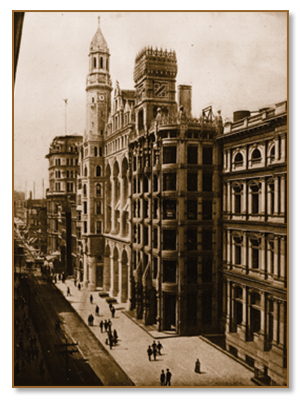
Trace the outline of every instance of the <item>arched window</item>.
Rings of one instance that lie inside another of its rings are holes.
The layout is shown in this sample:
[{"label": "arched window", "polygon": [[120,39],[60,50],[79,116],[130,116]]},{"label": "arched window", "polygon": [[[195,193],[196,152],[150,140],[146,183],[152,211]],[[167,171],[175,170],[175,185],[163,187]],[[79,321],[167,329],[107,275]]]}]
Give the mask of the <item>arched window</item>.
[{"label": "arched window", "polygon": [[99,147],[99,156],[102,157],[102,147]]},{"label": "arched window", "polygon": [[96,176],[99,177],[101,176],[101,168],[102,167],[98,166],[96,168]]},{"label": "arched window", "polygon": [[252,204],[252,211],[251,209],[252,214],[258,214],[259,212],[259,185],[254,183],[249,187],[251,188]]},{"label": "arched window", "polygon": [[233,187],[234,193],[234,212],[238,214],[242,213],[241,212],[241,193],[242,189],[241,186],[235,186]]},{"label": "arched window", "polygon": [[94,68],[98,67],[97,66],[97,60],[95,56],[94,58]]},{"label": "arched window", "polygon": [[275,158],[275,146],[272,146],[271,150],[270,151],[270,159],[272,162]]},{"label": "arched window", "polygon": [[87,187],[85,183],[83,186],[83,193],[85,197],[87,194]]},{"label": "arched window", "polygon": [[87,177],[88,175],[88,170],[86,166],[85,165],[84,172],[84,176]]},{"label": "arched window", "polygon": [[252,162],[255,163],[259,163],[261,160],[261,154],[259,150],[257,149],[255,149],[252,154]]},{"label": "arched window", "polygon": [[97,184],[96,187],[96,196],[100,196],[101,194],[101,188],[100,184]]},{"label": "arched window", "polygon": [[106,61],[106,70],[110,69],[108,67],[108,58]]},{"label": "arched window", "polygon": [[237,155],[235,157],[235,165],[242,165],[243,163],[243,157],[241,153],[237,153]]},{"label": "arched window", "polygon": [[98,153],[97,147],[94,147],[94,156],[97,157]]}]

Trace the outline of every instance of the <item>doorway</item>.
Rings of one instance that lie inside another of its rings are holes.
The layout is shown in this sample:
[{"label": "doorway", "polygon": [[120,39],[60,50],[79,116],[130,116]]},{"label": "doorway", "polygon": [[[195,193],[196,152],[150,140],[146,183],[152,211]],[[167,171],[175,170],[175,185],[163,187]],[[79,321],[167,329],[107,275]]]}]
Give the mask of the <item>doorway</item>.
[{"label": "doorway", "polygon": [[164,296],[164,330],[171,330],[176,331],[176,294],[169,294],[165,293]]}]

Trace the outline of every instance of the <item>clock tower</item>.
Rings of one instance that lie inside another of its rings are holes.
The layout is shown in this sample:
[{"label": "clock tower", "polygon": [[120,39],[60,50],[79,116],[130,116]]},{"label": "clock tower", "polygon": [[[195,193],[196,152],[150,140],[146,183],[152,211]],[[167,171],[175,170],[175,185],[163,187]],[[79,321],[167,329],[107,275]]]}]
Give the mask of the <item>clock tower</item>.
[{"label": "clock tower", "polygon": [[103,223],[104,219],[103,215],[104,203],[104,134],[110,111],[111,105],[111,97],[112,85],[109,72],[110,66],[110,56],[108,46],[100,28],[100,17],[98,17],[98,28],[91,42],[89,52],[89,71],[86,81],[86,128],[82,150],[81,168],[82,198],[81,228],[82,236],[84,285],[93,291],[97,287],[102,286],[103,282]]}]

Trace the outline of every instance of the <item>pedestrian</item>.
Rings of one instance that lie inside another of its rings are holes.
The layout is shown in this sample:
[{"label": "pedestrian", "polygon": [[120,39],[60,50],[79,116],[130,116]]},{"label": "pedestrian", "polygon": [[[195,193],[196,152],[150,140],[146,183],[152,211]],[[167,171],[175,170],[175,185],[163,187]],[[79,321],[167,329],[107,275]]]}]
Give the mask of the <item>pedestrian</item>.
[{"label": "pedestrian", "polygon": [[108,329],[111,334],[111,331],[112,323],[110,319],[108,321]]},{"label": "pedestrian", "polygon": [[94,318],[92,314],[90,316],[90,321],[91,321],[90,325],[93,326],[93,324]]},{"label": "pedestrian", "polygon": [[111,310],[112,318],[114,318],[115,312],[116,311],[114,307],[112,307]]},{"label": "pedestrian", "polygon": [[110,312],[113,306],[110,302],[109,304]]},{"label": "pedestrian", "polygon": [[70,290],[69,286],[68,288],[67,286],[67,296],[71,295]]},{"label": "pedestrian", "polygon": [[79,292],[81,288],[81,284],[79,283],[78,283],[78,288]]},{"label": "pedestrian", "polygon": [[166,378],[166,386],[171,386],[171,378],[172,374],[171,373],[169,370],[170,369],[167,369]]},{"label": "pedestrian", "polygon": [[116,329],[114,329],[113,334],[114,340],[116,344],[117,342],[118,337]]},{"label": "pedestrian", "polygon": [[165,379],[166,377],[163,369],[160,376],[160,380],[161,386],[165,386]]},{"label": "pedestrian", "polygon": [[154,352],[154,348],[156,351],[157,347],[155,340],[154,340],[152,344],[152,348]]},{"label": "pedestrian", "polygon": [[159,340],[157,346],[158,354],[161,355],[161,350],[163,347],[161,343],[160,342]]},{"label": "pedestrian", "polygon": [[91,293],[90,298],[90,302],[92,305],[93,301],[93,295]]},{"label": "pedestrian", "polygon": [[105,332],[107,332],[108,327],[108,323],[106,319],[104,323]]},{"label": "pedestrian", "polygon": [[103,328],[104,324],[102,320],[101,321],[99,325],[101,332],[102,334],[103,332]]},{"label": "pedestrian", "polygon": [[147,354],[148,354],[149,361],[151,361],[152,350],[150,344],[147,350]]},{"label": "pedestrian", "polygon": [[156,347],[154,347],[152,352],[153,352],[154,361],[156,361],[157,350]]},{"label": "pedestrian", "polygon": [[113,346],[113,338],[111,334],[109,334],[109,344],[111,350]]},{"label": "pedestrian", "polygon": [[99,315],[99,309],[98,305],[96,305],[95,309],[95,313],[98,317]]},{"label": "pedestrian", "polygon": [[77,281],[75,277],[74,281],[74,285],[76,288]]},{"label": "pedestrian", "polygon": [[195,372],[200,374],[201,373],[200,368],[200,363],[199,359],[197,359],[195,365]]}]

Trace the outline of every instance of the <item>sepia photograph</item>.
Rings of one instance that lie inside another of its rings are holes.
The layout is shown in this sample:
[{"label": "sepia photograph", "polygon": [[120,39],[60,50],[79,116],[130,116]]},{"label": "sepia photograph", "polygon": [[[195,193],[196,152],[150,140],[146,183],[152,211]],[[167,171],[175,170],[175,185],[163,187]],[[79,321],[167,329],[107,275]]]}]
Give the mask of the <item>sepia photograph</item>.
[{"label": "sepia photograph", "polygon": [[288,221],[288,47],[289,11],[58,11],[12,11],[13,39],[13,210],[12,387],[153,388],[289,388]]}]

